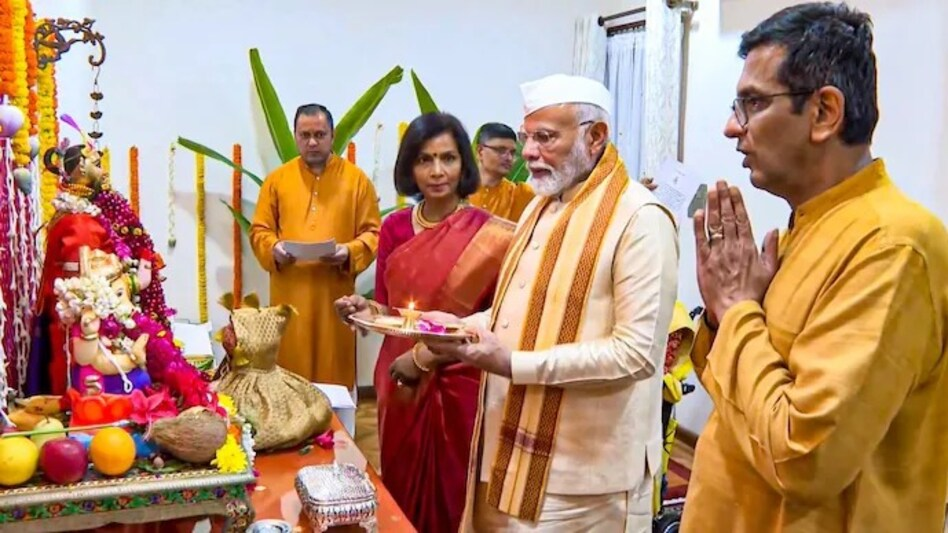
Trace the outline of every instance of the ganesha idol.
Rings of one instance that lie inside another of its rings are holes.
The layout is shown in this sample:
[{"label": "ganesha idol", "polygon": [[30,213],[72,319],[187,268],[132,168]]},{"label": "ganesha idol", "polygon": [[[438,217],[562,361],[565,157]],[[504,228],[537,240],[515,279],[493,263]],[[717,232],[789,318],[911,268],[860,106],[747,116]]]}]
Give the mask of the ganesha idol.
[{"label": "ganesha idol", "polygon": [[67,350],[70,388],[76,390],[82,396],[105,394],[128,394],[152,384],[146,369],[148,334],[138,332],[134,316],[138,311],[132,300],[135,278],[125,273],[121,262],[116,255],[82,246],[79,255],[79,277],[58,278],[53,285],[57,299],[56,310],[62,322],[67,328]]}]

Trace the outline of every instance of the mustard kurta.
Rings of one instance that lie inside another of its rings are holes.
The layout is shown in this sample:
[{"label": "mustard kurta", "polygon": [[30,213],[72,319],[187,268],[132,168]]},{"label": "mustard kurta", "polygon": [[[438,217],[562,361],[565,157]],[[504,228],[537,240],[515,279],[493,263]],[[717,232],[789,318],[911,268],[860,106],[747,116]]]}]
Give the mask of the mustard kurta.
[{"label": "mustard kurta", "polygon": [[942,532],[948,465],[948,391],[945,380],[948,297],[948,234],[939,220],[905,196],[890,181],[882,161],[876,161],[851,178],[798,208],[780,247],[781,265],[761,307],[752,301],[739,304],[726,313],[714,338],[705,325],[699,328],[692,357],[699,378],[714,402],[715,409],[699,440],[682,527],[682,532]]},{"label": "mustard kurta", "polygon": [[[281,366],[314,382],[339,384],[351,388],[355,383],[355,337],[351,330],[338,319],[332,303],[340,297],[354,293],[354,278],[374,261],[377,249],[380,218],[377,195],[372,182],[358,167],[339,157],[332,155],[322,176],[316,177],[298,157],[277,169],[267,177],[261,189],[250,234],[253,250],[264,269],[270,273],[270,305],[290,304],[298,310],[300,317],[289,324],[281,346],[279,362]],[[310,242],[323,241],[333,239],[349,248],[349,259],[345,265],[335,266],[318,263],[296,264],[279,267],[275,266],[272,249],[280,240]]]},{"label": "mustard kurta", "polygon": [[534,197],[534,193],[531,187],[525,183],[515,183],[505,178],[494,186],[488,187],[482,186],[472,195],[468,198],[468,202],[472,205],[483,209],[496,216],[512,221],[517,222],[523,212]]}]

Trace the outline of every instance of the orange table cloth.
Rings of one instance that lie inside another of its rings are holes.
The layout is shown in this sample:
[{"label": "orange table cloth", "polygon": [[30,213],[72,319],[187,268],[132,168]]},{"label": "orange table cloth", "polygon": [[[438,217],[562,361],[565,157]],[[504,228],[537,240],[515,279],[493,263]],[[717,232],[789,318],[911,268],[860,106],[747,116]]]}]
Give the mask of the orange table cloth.
[{"label": "orange table cloth", "polygon": [[[331,428],[335,431],[335,450],[327,450],[314,445],[308,453],[301,455],[297,449],[273,453],[258,453],[255,460],[255,468],[259,471],[258,488],[252,495],[252,502],[256,515],[254,520],[273,519],[283,520],[299,526],[295,531],[312,531],[308,520],[301,510],[294,483],[298,470],[305,466],[327,464],[337,460],[363,466],[377,489],[378,499],[377,521],[379,533],[412,533],[417,532],[382,483],[381,479],[356,446],[338,419],[334,415]],[[136,525],[114,525],[98,528],[97,532],[132,532],[139,533],[155,531],[168,532],[191,532],[196,523],[203,518],[197,518]],[[223,531],[225,518],[211,517],[213,531]],[[330,531],[363,531],[355,526],[331,529]]]}]

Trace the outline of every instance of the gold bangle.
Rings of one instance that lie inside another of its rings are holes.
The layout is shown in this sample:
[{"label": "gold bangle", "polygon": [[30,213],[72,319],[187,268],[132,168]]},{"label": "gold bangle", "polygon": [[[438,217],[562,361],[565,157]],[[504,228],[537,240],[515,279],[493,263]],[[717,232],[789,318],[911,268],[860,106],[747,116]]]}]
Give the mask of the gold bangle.
[{"label": "gold bangle", "polygon": [[82,334],[81,339],[87,341],[95,341],[99,339],[99,335],[97,333],[94,333],[90,334]]},{"label": "gold bangle", "polygon": [[412,359],[415,365],[419,369],[424,372],[430,372],[430,368],[423,366],[418,359],[418,355],[420,350],[423,345],[422,343],[417,343],[412,350]]}]

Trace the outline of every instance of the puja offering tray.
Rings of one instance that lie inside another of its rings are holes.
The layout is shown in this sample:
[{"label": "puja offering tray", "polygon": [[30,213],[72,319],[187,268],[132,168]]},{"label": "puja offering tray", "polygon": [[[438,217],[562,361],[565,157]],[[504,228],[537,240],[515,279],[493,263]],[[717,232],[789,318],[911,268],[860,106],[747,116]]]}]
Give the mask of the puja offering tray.
[{"label": "puja offering tray", "polygon": [[384,335],[413,339],[421,341],[429,340],[436,341],[452,340],[457,341],[470,341],[476,337],[466,329],[462,323],[444,325],[431,322],[414,317],[410,314],[404,315],[407,310],[399,310],[403,312],[403,316],[382,316],[364,317],[352,315],[348,318],[353,324],[368,330]]},{"label": "puja offering tray", "polygon": [[378,501],[375,487],[365,472],[350,464],[334,464],[309,466],[299,469],[295,483],[296,490],[302,503],[304,512],[310,520],[314,531],[325,531],[331,527],[347,525],[358,525],[366,531],[375,531],[377,527],[376,512],[378,508]]}]

